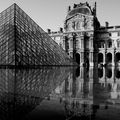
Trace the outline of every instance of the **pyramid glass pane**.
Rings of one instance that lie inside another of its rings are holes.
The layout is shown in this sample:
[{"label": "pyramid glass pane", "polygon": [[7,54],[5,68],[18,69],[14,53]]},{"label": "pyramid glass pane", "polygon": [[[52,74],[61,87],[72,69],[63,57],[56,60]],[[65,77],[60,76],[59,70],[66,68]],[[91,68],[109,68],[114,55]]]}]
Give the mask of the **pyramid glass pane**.
[{"label": "pyramid glass pane", "polygon": [[52,39],[49,35],[31,19],[18,5],[14,4],[0,14],[0,29],[1,27],[0,34],[0,65],[71,65],[70,60],[64,50],[53,40]]},{"label": "pyramid glass pane", "polygon": [[0,65],[5,65],[9,64],[14,65],[15,63],[15,55],[14,40],[14,5],[10,6],[8,9],[4,10],[1,14],[0,12]]}]

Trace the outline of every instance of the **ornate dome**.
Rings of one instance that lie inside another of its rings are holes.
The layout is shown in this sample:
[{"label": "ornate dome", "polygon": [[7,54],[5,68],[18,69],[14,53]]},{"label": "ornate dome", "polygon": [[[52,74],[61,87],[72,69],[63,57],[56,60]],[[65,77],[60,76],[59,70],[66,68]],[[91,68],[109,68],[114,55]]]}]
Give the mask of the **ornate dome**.
[{"label": "ornate dome", "polygon": [[87,15],[92,15],[91,7],[87,4],[89,3],[84,3],[82,4],[81,2],[80,4],[77,5],[76,3],[75,6],[72,10],[71,9],[68,13],[67,18],[68,18],[75,15],[75,14],[79,13]]},{"label": "ornate dome", "polygon": [[91,15],[91,14],[90,10],[86,7],[84,7],[80,8],[74,9],[69,12],[67,16],[68,17],[72,16],[78,13],[86,14],[87,15]]}]

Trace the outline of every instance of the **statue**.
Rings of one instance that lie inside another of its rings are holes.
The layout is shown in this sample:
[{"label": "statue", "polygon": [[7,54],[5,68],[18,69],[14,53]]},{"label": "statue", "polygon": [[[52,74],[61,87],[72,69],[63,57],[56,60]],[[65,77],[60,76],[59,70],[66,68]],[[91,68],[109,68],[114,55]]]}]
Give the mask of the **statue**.
[{"label": "statue", "polygon": [[75,31],[75,21],[73,21],[72,23],[72,27]]}]

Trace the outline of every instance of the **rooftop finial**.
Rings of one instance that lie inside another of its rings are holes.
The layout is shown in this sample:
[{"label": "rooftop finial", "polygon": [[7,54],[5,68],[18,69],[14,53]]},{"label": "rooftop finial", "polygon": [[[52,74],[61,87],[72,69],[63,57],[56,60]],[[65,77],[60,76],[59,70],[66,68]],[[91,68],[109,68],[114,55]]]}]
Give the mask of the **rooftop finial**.
[{"label": "rooftop finial", "polygon": [[77,4],[74,4],[73,8],[76,8],[77,6]]},{"label": "rooftop finial", "polygon": [[68,6],[68,12],[71,11],[71,6]]},{"label": "rooftop finial", "polygon": [[95,3],[95,16],[96,14],[96,1]]},{"label": "rooftop finial", "polygon": [[96,15],[96,1],[93,8],[93,13],[95,17]]}]

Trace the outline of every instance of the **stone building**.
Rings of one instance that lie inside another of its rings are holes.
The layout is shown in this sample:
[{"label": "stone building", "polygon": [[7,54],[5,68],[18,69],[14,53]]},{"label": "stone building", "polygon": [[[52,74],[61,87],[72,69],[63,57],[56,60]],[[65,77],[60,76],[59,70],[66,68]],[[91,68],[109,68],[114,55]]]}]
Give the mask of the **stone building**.
[{"label": "stone building", "polygon": [[68,13],[65,20],[64,26],[65,32],[64,34],[63,45],[66,50],[66,51],[70,57],[71,57],[81,66],[85,63],[89,63],[91,67],[92,65],[93,67],[93,54],[94,50],[93,39],[95,27],[94,26],[94,20],[96,23],[98,22],[98,26],[99,26],[99,22],[97,20],[98,19],[94,19],[96,15],[96,6],[92,9],[87,2],[86,3],[74,4],[73,8],[71,10],[71,8],[69,5],[68,12]]},{"label": "stone building", "polygon": [[[56,32],[51,32],[51,30],[48,30],[49,35],[62,47],[63,47],[69,56],[70,57],[74,59],[80,66],[84,66],[87,62],[91,66],[96,62],[99,66],[99,64],[106,65],[106,64],[114,66],[120,64],[120,26],[109,26],[109,24],[110,23],[106,22],[105,26],[100,26],[100,24],[97,18],[96,11],[96,2],[93,8],[86,2],[87,3],[84,3],[74,4],[72,8],[69,5],[67,15],[64,22],[64,29],[61,28],[60,31]],[[95,54],[92,53],[97,53]]]},{"label": "stone building", "polygon": [[[97,38],[98,38],[97,40],[99,44],[98,45],[99,50],[98,53],[98,63],[101,64],[106,65],[106,64],[114,66],[117,65],[119,65],[120,61],[120,26],[108,26],[108,23],[106,23],[106,27],[101,27],[98,32],[99,34],[97,34]],[[101,32],[103,34],[100,34]]]},{"label": "stone building", "polygon": [[[68,10],[68,11],[67,15],[65,19],[64,26],[64,31],[56,32],[51,32],[51,31],[49,28],[48,31],[49,35],[59,44],[62,46],[69,56],[70,57],[74,59],[80,66],[82,66],[86,63],[89,63],[90,66],[93,66],[93,57],[94,47],[93,43],[94,31],[100,27],[99,21],[97,20],[96,13],[96,3],[95,5],[92,9],[87,2],[86,3],[74,4],[72,9],[69,5]],[[59,39],[59,41],[57,40]],[[59,38],[58,37],[59,35]]]}]

